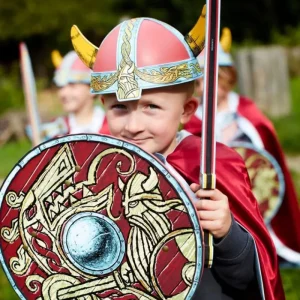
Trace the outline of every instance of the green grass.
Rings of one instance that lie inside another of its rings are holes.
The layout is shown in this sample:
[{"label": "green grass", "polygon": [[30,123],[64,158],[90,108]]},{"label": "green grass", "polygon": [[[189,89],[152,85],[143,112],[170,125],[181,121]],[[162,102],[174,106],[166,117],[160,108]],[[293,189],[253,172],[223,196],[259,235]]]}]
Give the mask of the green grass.
[{"label": "green grass", "polygon": [[293,180],[296,190],[298,196],[298,200],[300,203],[300,165],[299,167],[299,172],[297,172],[293,170],[291,170],[291,173]]},{"label": "green grass", "polygon": [[15,292],[14,291],[3,272],[2,268],[0,268],[0,300],[18,300],[19,298]]},{"label": "green grass", "polygon": [[290,87],[292,103],[292,110],[293,114],[300,115],[300,78],[298,77],[291,79],[290,83]]},{"label": "green grass", "polygon": [[31,148],[31,143],[27,140],[23,140],[25,141],[18,142],[14,142],[8,143],[1,147],[0,148],[0,178],[4,179],[16,164],[20,158],[21,159]]},{"label": "green grass", "polygon": [[285,295],[287,300],[299,300],[300,298],[300,289],[299,291],[300,285],[300,270],[298,269],[284,269],[282,270],[281,271],[281,275],[284,287]]},{"label": "green grass", "polygon": [[290,116],[280,118],[272,119],[280,141],[283,148],[286,153],[291,154],[300,154],[300,78],[293,78],[290,83],[291,99],[292,103],[291,104],[292,111]]}]

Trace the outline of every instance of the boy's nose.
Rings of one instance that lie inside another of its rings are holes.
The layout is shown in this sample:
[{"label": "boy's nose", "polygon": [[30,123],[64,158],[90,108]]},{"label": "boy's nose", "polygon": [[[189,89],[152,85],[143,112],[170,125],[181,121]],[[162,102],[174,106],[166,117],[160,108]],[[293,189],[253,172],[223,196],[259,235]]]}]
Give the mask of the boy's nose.
[{"label": "boy's nose", "polygon": [[125,126],[125,130],[128,132],[132,134],[136,134],[143,131],[144,130],[143,121],[139,113],[140,112],[134,111],[130,113],[127,119],[126,125]]},{"label": "boy's nose", "polygon": [[70,92],[70,88],[69,85],[66,85],[60,88],[58,93],[61,98],[65,98]]}]

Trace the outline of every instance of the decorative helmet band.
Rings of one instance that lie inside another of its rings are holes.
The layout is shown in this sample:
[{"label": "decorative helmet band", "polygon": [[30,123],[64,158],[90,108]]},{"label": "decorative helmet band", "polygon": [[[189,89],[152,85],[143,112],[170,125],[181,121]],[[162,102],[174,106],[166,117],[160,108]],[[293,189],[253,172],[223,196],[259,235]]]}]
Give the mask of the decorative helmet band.
[{"label": "decorative helmet band", "polygon": [[[220,40],[219,54],[218,57],[218,65],[221,66],[233,66],[233,60],[231,55],[230,54],[232,39],[231,32],[229,28],[223,28],[222,33]],[[201,68],[204,68],[204,62],[205,60],[204,55],[204,51],[202,51],[202,53],[197,57],[198,61]]]},{"label": "decorative helmet band", "polygon": [[185,37],[173,27],[163,22],[149,18],[139,18],[127,20],[115,27],[106,37],[98,48],[90,43],[82,34],[76,25],[71,28],[71,37],[74,48],[78,55],[87,66],[93,70],[91,81],[91,92],[94,94],[101,94],[116,93],[118,101],[136,100],[140,98],[143,89],[149,89],[189,82],[203,76],[196,58],[204,47],[206,7],[204,6],[202,13],[197,23],[187,36]]},{"label": "decorative helmet band", "polygon": [[54,75],[54,82],[58,87],[62,87],[70,83],[81,83],[90,84],[91,78],[91,71],[81,60],[78,56],[75,51],[72,51],[67,54],[63,58],[57,50],[53,50],[51,54],[53,64],[56,68]]}]

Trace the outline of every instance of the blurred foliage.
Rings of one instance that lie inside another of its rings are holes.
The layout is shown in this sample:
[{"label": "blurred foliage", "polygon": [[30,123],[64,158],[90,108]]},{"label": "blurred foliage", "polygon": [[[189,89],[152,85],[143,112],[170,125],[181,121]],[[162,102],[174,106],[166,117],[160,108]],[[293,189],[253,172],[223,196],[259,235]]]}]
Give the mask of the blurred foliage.
[{"label": "blurred foliage", "polygon": [[288,154],[299,154],[300,152],[300,129],[299,131],[300,125],[300,115],[293,114],[293,115],[288,116],[272,120],[278,135],[279,139],[284,151]]},{"label": "blurred foliage", "polygon": [[[20,70],[19,66],[16,62],[11,68],[7,68],[7,70],[3,67],[0,66],[0,100],[1,98],[0,105],[0,117],[4,113],[9,110],[16,109],[25,109],[25,104],[23,91],[22,87]],[[47,78],[39,78],[36,82],[37,90],[43,89],[47,84]]]},{"label": "blurred foliage", "polygon": [[283,33],[278,31],[274,31],[273,29],[272,35],[272,39],[271,39],[274,44],[278,44],[284,46],[291,46],[300,45],[300,25],[299,25],[296,27],[287,26]]},{"label": "blurred foliage", "polygon": [[291,79],[290,84],[291,95],[292,103],[292,111],[291,115],[279,118],[273,119],[272,120],[276,129],[279,139],[283,148],[286,153],[291,154],[300,154],[300,129],[299,131],[300,125],[300,77]]},{"label": "blurred foliage", "polygon": [[58,0],[42,1],[36,0],[16,0],[12,1],[0,1],[0,20],[1,40],[12,39],[23,39],[37,35],[48,36],[55,35],[55,38],[64,40],[69,38],[70,27],[74,24],[78,24],[83,30],[90,30],[97,29],[98,33],[104,35],[109,27],[116,23],[118,18],[115,12],[115,6],[118,0],[103,0],[99,1],[87,0],[78,1],[66,0],[62,1]]},{"label": "blurred foliage", "polygon": [[18,64],[14,64],[9,70],[9,71],[4,69],[0,67],[0,100],[1,98],[0,105],[0,115],[6,111],[10,109],[18,109],[24,107],[24,98],[20,81],[19,68]]},{"label": "blurred foliage", "polygon": [[286,298],[286,300],[299,300],[300,290],[300,278],[299,273],[300,275],[300,270],[298,269],[282,269],[281,271],[281,275],[284,287],[285,294]]},{"label": "blurred foliage", "polygon": [[296,192],[298,196],[298,201],[300,206],[300,173],[293,170],[290,170],[293,180],[293,181],[295,184]]},{"label": "blurred foliage", "polygon": [[[205,2],[204,0],[163,0],[103,0],[99,1],[87,0],[76,1],[70,0],[51,0],[47,1],[33,0],[0,1],[0,42],[24,40],[39,42],[39,46],[45,49],[58,46],[66,51],[66,46],[70,46],[69,32],[72,25],[77,24],[88,37],[93,39],[95,44],[99,44],[101,40],[119,21],[122,16],[138,17],[145,16],[156,18],[173,25],[182,32],[187,32],[196,21]],[[284,34],[288,33],[289,26],[294,27],[299,24],[300,2],[296,0],[287,0],[283,2],[278,0],[256,0],[250,1],[228,0],[222,4],[221,21],[223,26],[228,26],[232,29],[235,39],[240,42],[246,39],[270,42],[274,31]],[[42,45],[42,41],[47,43]]]},{"label": "blurred foliage", "polygon": [[17,163],[31,148],[31,143],[28,139],[23,141],[15,142],[11,142],[4,145],[0,147],[0,159],[1,163],[0,174],[0,179],[5,178]]},{"label": "blurred foliage", "polygon": [[[70,0],[51,0],[47,1],[33,0],[14,0],[12,1],[0,1],[0,45],[1,51],[0,64],[9,65],[13,62],[18,60],[18,43],[22,40],[26,42],[33,61],[37,76],[48,78],[49,82],[54,70],[50,58],[51,49],[59,49],[61,53],[65,54],[72,49],[70,37],[70,28],[75,23],[87,38],[98,47],[105,35],[119,23],[122,17],[151,17],[167,22],[183,33],[188,32],[195,23],[205,2],[204,0],[163,0],[103,0],[99,1],[87,0],[76,1]],[[234,42],[254,45],[261,43],[270,43],[276,41],[281,41],[287,44],[291,44],[299,41],[299,34],[297,28],[299,24],[300,2],[296,0],[287,0],[283,2],[278,0],[256,0],[250,1],[228,0],[222,4],[221,21],[222,27],[227,26],[232,29]],[[291,34],[290,42],[285,35]]]}]

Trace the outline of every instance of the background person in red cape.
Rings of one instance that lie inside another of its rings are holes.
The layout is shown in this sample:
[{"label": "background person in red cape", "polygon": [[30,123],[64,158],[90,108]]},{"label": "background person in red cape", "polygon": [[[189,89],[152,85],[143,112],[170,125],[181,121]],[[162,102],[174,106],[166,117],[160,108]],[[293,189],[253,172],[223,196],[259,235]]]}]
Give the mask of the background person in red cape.
[{"label": "background person in red cape", "polygon": [[[285,299],[279,273],[276,251],[258,209],[257,203],[252,193],[248,175],[243,161],[236,152],[224,145],[217,143],[217,189],[210,191],[198,190],[200,163],[200,151],[201,139],[184,131],[177,133],[179,123],[186,124],[197,109],[198,103],[192,96],[194,88],[194,80],[202,75],[197,66],[196,55],[186,41],[198,41],[197,48],[201,47],[203,39],[198,36],[190,36],[186,39],[172,27],[155,19],[137,18],[125,22],[115,27],[105,38],[99,48],[88,42],[76,26],[72,27],[71,34],[74,47],[86,65],[92,64],[92,93],[102,95],[111,135],[137,145],[146,151],[155,155],[173,171],[184,186],[189,190],[189,184],[193,183],[191,195],[202,228],[210,231],[214,237],[215,254],[212,269],[204,269],[200,285],[193,299]],[[184,63],[185,68],[184,73],[191,76],[179,76],[180,72],[175,72],[169,82],[165,82],[166,76],[161,76],[161,72],[182,68]],[[133,281],[139,283],[139,270],[133,270]],[[147,257],[144,261],[145,270],[149,270]],[[135,201],[131,207],[139,206],[139,201]],[[196,28],[202,27],[197,23]],[[175,49],[171,53],[168,49]],[[112,79],[109,83],[108,78]]]},{"label": "background person in red cape", "polygon": [[[221,49],[219,57],[219,75],[218,98],[218,111],[216,120],[217,140],[226,144],[236,141],[244,141],[249,142],[254,145],[256,149],[264,149],[274,157],[280,166],[284,175],[285,187],[285,192],[282,203],[278,211],[272,220],[269,230],[276,247],[278,255],[286,261],[300,266],[300,212],[296,193],[292,179],[285,160],[284,154],[271,121],[259,110],[253,101],[232,91],[237,81],[237,72],[234,66],[231,55],[229,54],[231,42],[231,34],[228,28],[224,28],[221,40]],[[201,136],[202,121],[202,106],[200,105],[189,123],[184,126],[186,130],[196,135]],[[195,90],[197,97],[201,97],[203,89],[203,83],[202,79],[197,79]],[[198,57],[200,66],[204,67],[204,58],[202,54]]]}]

